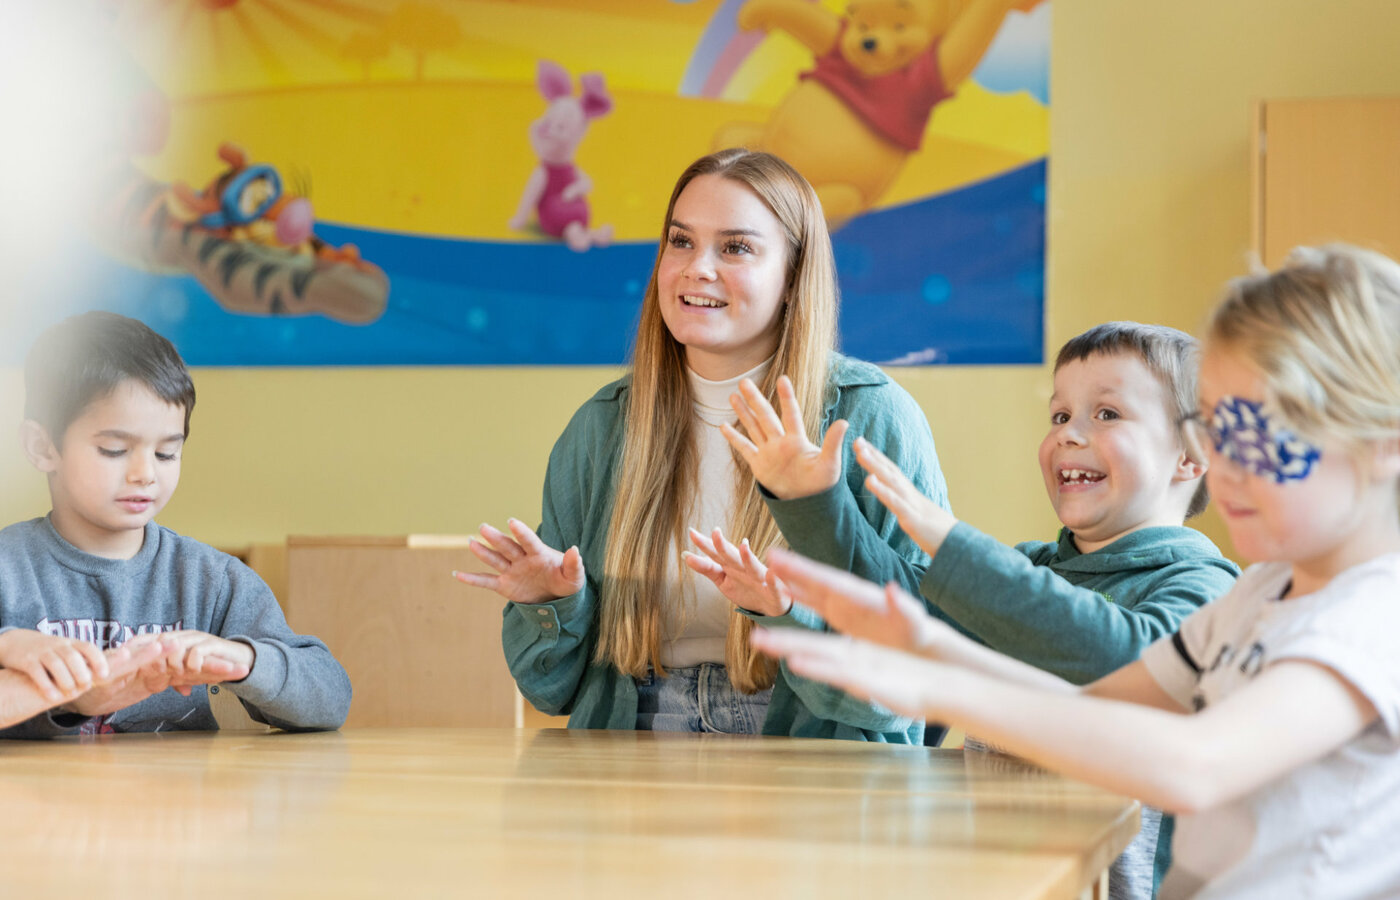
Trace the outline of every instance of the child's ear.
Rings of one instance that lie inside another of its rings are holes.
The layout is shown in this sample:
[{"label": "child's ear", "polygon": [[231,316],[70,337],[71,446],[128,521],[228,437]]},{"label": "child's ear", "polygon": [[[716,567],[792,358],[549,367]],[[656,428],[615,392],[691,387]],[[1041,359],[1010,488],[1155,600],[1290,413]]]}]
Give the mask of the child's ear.
[{"label": "child's ear", "polygon": [[1177,482],[1186,482],[1195,480],[1205,475],[1208,468],[1208,463],[1204,461],[1203,453],[1197,459],[1198,453],[1183,449],[1178,458],[1174,473],[1173,480]]},{"label": "child's ear", "polygon": [[42,472],[48,473],[56,469],[60,455],[46,428],[35,420],[25,419],[20,426],[20,436],[22,447],[26,456],[34,467]]}]

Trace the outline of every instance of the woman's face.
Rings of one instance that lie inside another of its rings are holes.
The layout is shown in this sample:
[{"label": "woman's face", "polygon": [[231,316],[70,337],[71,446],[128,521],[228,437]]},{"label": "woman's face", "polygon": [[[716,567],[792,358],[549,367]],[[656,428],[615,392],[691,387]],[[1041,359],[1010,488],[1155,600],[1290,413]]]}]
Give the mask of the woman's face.
[{"label": "woman's face", "polygon": [[788,245],[780,222],[757,195],[741,182],[713,174],[695,177],[677,197],[658,268],[658,300],[662,317],[672,336],[685,347],[687,365],[703,378],[724,381],[756,367],[776,351],[788,268]]}]

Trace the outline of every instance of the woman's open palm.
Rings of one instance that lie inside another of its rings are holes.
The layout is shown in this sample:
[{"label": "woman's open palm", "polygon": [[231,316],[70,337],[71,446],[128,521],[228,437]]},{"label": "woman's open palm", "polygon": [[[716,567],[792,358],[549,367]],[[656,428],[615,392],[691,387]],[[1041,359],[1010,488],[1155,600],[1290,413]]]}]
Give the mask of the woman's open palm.
[{"label": "woman's open palm", "polygon": [[480,526],[480,538],[473,538],[468,547],[476,557],[496,571],[495,575],[455,571],[453,576],[466,584],[487,588],[516,603],[537,604],[565,597],[578,592],[585,583],[585,570],[577,546],[561,552],[546,545],[533,530],[517,519],[508,519],[509,535],[487,524]]}]

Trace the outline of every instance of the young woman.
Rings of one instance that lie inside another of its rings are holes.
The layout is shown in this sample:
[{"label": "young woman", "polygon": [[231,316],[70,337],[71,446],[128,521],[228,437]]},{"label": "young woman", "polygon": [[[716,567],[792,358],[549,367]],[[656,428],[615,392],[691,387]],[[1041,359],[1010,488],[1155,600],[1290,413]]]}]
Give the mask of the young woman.
[{"label": "young woman", "polygon": [[[507,534],[484,524],[472,550],[496,575],[457,574],[459,580],[496,591],[507,599],[502,636],[508,663],[524,696],[543,712],[570,714],[570,727],[766,733],[919,743],[923,722],[850,697],[826,685],[800,679],[754,651],[748,640],[754,618],[774,627],[825,629],[821,619],[763,591],[745,592],[695,575],[681,560],[693,527],[750,536],[741,552],[759,555],[783,540],[770,510],[781,505],[823,504],[822,516],[841,515],[842,544],[827,558],[871,579],[892,576],[890,554],[869,552],[875,545],[894,547],[898,560],[928,561],[879,502],[862,487],[862,474],[844,442],[848,424],[893,457],[927,495],[947,501],[927,422],[915,402],[877,368],[835,354],[837,290],[829,234],[813,189],[796,171],[775,156],[735,149],[705,156],[682,172],[667,208],[661,247],[645,296],[630,375],[602,389],[577,412],[550,454],[539,534],[513,519]],[[822,412],[811,421],[787,420],[801,449],[791,466],[841,473],[821,496],[785,499],[763,492],[720,432],[737,421],[728,399],[745,377],[775,400],[780,386],[803,409]],[[724,586],[735,596],[754,596],[755,608],[742,608],[725,599]]]}]

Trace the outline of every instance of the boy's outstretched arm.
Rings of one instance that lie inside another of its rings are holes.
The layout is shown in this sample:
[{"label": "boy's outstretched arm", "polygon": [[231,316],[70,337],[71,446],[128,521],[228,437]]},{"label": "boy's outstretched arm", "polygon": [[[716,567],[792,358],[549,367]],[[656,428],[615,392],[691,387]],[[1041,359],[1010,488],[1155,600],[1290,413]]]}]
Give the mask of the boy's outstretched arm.
[{"label": "boy's outstretched arm", "polygon": [[1000,652],[1030,663],[1077,684],[1086,684],[1135,660],[1151,643],[1174,632],[1182,619],[1232,588],[1239,570],[1203,539],[1206,548],[1184,547],[1176,560],[1142,574],[1132,596],[1115,600],[1088,588],[1075,585],[1047,566],[1035,564],[1026,554],[987,537],[923,496],[894,463],[868,442],[856,440],[856,458],[870,474],[866,485],[932,559],[916,588],[934,614]]},{"label": "boy's outstretched arm", "polygon": [[[1377,720],[1376,708],[1357,690],[1328,667],[1290,659],[1273,665],[1247,686],[1199,714],[1172,713],[1137,702],[1135,696],[1107,699],[1090,691],[1047,691],[848,638],[793,630],[773,631],[758,629],[752,638],[757,648],[785,659],[792,670],[911,715],[923,716],[952,724],[1040,765],[1177,814],[1198,811],[1227,802],[1341,746]],[[1125,672],[1120,684],[1151,683],[1151,676],[1143,672],[1141,678]]]},{"label": "boy's outstretched arm", "polygon": [[946,538],[958,521],[952,513],[921,493],[895,463],[863,437],[857,437],[853,444],[857,460],[867,473],[866,486],[897,519],[901,528],[931,557],[935,557]]}]

